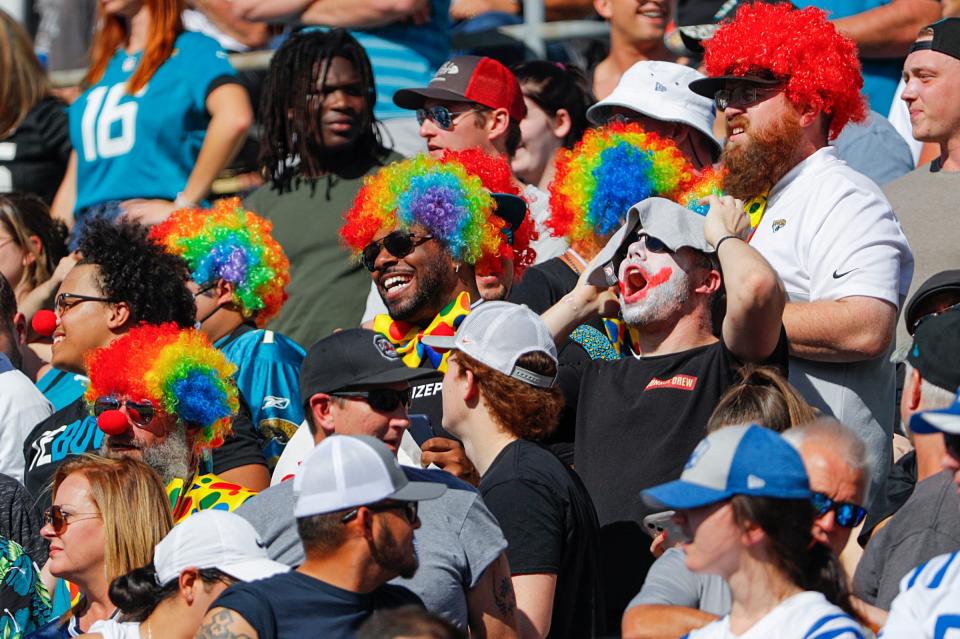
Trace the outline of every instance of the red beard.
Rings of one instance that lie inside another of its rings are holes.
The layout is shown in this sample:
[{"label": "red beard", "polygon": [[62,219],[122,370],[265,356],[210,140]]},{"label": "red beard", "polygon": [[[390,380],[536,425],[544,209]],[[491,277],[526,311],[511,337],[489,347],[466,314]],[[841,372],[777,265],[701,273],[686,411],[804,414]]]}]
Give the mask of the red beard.
[{"label": "red beard", "polygon": [[739,142],[736,146],[725,145],[719,161],[727,171],[723,181],[723,189],[726,194],[745,201],[755,196],[765,194],[791,169],[797,164],[796,153],[803,135],[803,130],[797,117],[788,113],[781,121],[770,126],[765,131],[753,130],[745,117],[739,116],[728,123],[728,128],[743,127],[747,140]]}]

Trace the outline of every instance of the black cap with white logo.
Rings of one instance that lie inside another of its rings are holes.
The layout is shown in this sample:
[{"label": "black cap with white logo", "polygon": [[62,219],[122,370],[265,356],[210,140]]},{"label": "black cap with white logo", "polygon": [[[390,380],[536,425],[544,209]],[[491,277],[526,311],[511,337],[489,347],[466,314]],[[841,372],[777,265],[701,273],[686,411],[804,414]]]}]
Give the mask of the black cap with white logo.
[{"label": "black cap with white logo", "polygon": [[365,329],[347,329],[333,334],[319,341],[310,349],[301,365],[300,378],[301,399],[305,402],[316,393],[329,393],[354,387],[380,385],[413,380],[436,374],[435,370],[422,368],[412,368],[405,365],[393,345],[384,335]]}]

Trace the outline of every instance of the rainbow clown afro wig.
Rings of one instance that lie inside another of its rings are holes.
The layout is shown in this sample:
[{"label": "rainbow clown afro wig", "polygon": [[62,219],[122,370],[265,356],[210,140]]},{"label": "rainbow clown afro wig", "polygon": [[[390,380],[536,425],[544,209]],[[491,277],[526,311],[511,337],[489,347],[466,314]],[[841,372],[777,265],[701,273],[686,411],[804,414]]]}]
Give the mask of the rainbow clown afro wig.
[{"label": "rainbow clown afro wig", "polygon": [[418,226],[442,242],[455,260],[493,273],[500,268],[498,258],[506,242],[501,230],[507,223],[493,214],[497,204],[480,179],[460,163],[452,161],[443,162],[426,154],[388,165],[372,176],[366,178],[350,209],[344,215],[345,222],[340,231],[341,239],[358,255],[373,239],[397,229],[409,231]]},{"label": "rainbow clown afro wig", "polygon": [[769,4],[758,2],[741,6],[733,20],[723,25],[705,45],[705,65],[708,76],[743,75],[765,71],[786,82],[786,96],[796,106],[813,108],[830,115],[830,139],[835,138],[849,121],[861,122],[866,116],[865,103],[860,93],[863,83],[856,45],[853,41],[839,34],[822,10],[814,7],[795,9],[788,3]]},{"label": "rainbow clown afro wig", "polygon": [[235,286],[234,301],[245,318],[253,317],[260,328],[279,311],[286,298],[285,288],[289,282],[289,262],[281,247],[271,235],[272,225],[268,220],[243,209],[238,197],[216,201],[212,210],[186,209],[174,212],[168,219],[151,230],[150,237],[164,247],[168,252],[182,257],[188,264],[194,281],[201,285],[212,283],[221,278]]},{"label": "rainbow clown afro wig", "polygon": [[[182,424],[200,429],[196,442],[196,452],[219,447],[231,430],[233,417],[239,409],[238,393],[232,378],[236,368],[221,352],[212,346],[205,334],[192,329],[181,329],[171,322],[158,325],[141,324],[105,347],[94,351],[86,357],[90,381],[84,397],[91,407],[98,398],[109,396],[137,401],[150,400],[158,416],[173,416]],[[102,429],[109,432],[109,420],[103,419],[109,412],[99,416],[104,422]]]},{"label": "rainbow clown afro wig", "polygon": [[[444,150],[441,160],[444,164],[456,163],[463,166],[469,174],[479,177],[484,188],[491,193],[514,195],[522,199],[522,195],[514,179],[509,162],[503,156],[490,156],[478,148],[459,151]],[[509,233],[513,242],[501,242],[500,256],[514,259],[514,270],[515,278],[519,279],[527,267],[531,266],[536,261],[536,251],[529,245],[538,238],[533,219],[527,214],[518,228]],[[505,230],[511,226],[505,223],[500,229]]]},{"label": "rainbow clown afro wig", "polygon": [[622,223],[629,208],[639,201],[656,196],[674,199],[690,188],[697,178],[696,171],[672,141],[646,131],[637,123],[615,122],[604,127],[588,130],[572,150],[563,150],[557,155],[555,176],[550,186],[551,219],[547,223],[553,235],[567,237],[573,247],[590,256],[596,253],[606,240]]}]

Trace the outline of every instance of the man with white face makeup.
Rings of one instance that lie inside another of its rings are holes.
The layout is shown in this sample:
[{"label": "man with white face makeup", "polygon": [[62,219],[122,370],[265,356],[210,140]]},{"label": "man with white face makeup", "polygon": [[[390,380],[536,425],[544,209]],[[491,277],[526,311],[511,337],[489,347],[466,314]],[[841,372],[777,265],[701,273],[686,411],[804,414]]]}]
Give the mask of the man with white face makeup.
[{"label": "man with white face makeup", "polygon": [[[744,241],[750,225],[739,201],[712,196],[706,218],[662,198],[651,198],[631,207],[626,224],[618,230],[588,269],[576,288],[542,316],[559,344],[574,327],[593,318],[623,316],[637,355],[614,361],[597,361],[561,368],[559,380],[575,423],[575,465],[595,504],[601,528],[601,557],[608,623],[617,623],[631,595],[637,592],[653,559],[642,540],[641,521],[650,511],[635,497],[638,490],[679,476],[688,455],[703,436],[708,417],[722,393],[736,381],[736,371],[744,362],[764,362],[785,367],[787,357],[781,322],[785,293],[775,273],[761,255]],[[726,287],[726,312],[717,301]]]}]

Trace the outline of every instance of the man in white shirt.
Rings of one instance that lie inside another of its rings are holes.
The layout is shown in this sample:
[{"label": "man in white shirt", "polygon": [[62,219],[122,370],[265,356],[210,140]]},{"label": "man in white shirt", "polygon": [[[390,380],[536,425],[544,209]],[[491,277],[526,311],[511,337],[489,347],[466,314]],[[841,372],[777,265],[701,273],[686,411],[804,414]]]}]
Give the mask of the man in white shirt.
[{"label": "man in white shirt", "polygon": [[906,239],[888,201],[874,183],[839,160],[829,143],[849,121],[862,121],[866,111],[859,92],[862,82],[854,44],[838,34],[820,9],[795,10],[786,5],[753,4],[745,7],[707,43],[705,62],[709,78],[690,83],[693,91],[713,98],[727,120],[729,135],[720,161],[728,171],[723,187],[728,194],[745,201],[754,231],[750,242],[770,263],[782,279],[789,299],[782,318],[790,343],[790,380],[809,402],[854,429],[866,443],[872,472],[871,495],[883,484],[891,459],[891,438],[895,415],[894,367],[886,360],[892,345],[898,311],[906,295],[913,272],[913,258]]}]

